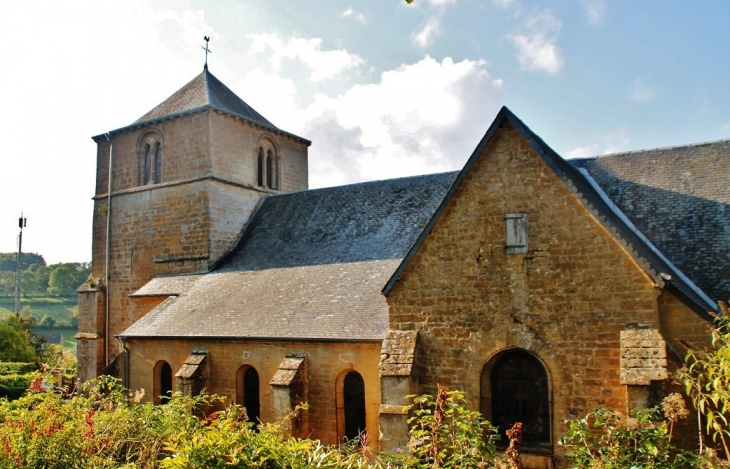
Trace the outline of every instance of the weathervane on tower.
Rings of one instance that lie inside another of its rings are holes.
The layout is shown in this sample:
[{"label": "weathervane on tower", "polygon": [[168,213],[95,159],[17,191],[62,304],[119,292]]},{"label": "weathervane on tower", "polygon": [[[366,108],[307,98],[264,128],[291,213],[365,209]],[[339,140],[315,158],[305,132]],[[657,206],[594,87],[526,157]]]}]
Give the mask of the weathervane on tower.
[{"label": "weathervane on tower", "polygon": [[208,48],[208,44],[210,39],[209,36],[204,36],[204,41],[205,39],[206,44],[205,46],[201,46],[205,51],[205,61],[204,70],[207,71],[208,69],[207,63],[207,59],[208,53],[212,53],[212,51]]}]

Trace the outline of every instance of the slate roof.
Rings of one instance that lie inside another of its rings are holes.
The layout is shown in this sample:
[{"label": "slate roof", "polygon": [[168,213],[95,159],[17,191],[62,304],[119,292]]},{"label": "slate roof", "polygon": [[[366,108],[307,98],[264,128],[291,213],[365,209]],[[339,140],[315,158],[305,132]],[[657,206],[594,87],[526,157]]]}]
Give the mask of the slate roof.
[{"label": "slate roof", "polygon": [[384,339],[388,324],[388,307],[381,290],[413,243],[440,202],[456,175],[454,172],[396,179],[270,196],[265,199],[234,248],[208,274],[155,278],[137,292],[134,296],[179,295],[164,302],[119,335],[123,337],[191,337],[224,338],[378,341]]},{"label": "slate roof", "polygon": [[278,130],[275,126],[246,103],[206,69],[204,71],[159,105],[138,119],[133,124],[137,124],[173,115],[177,115],[204,107],[209,107],[221,111],[274,130]]},{"label": "slate roof", "polygon": [[[717,303],[712,299],[688,278],[631,223],[616,205],[614,205],[601,188],[577,168],[554,152],[550,147],[507,108],[503,107],[455,180],[453,184],[399,267],[384,287],[383,292],[387,294],[396,282],[422,244],[479,157],[499,127],[506,122],[513,126],[530,144],[533,149],[566,185],[597,218],[619,241],[623,241],[632,255],[642,265],[658,284],[666,283],[668,288],[674,292],[699,314],[709,319],[708,311],[718,312]],[[727,263],[727,257],[721,261]]]},{"label": "slate roof", "polygon": [[678,268],[714,300],[730,300],[730,139],[698,144],[621,153],[569,161],[573,166],[586,169],[608,196],[643,234]]},{"label": "slate roof", "polygon": [[[235,117],[278,133],[289,136],[306,143],[312,143],[307,140],[279,129],[239,97],[205,68],[204,71],[160,104],[128,126],[112,131],[112,133],[171,118],[203,110],[210,109]],[[101,138],[101,135],[93,138]]]}]

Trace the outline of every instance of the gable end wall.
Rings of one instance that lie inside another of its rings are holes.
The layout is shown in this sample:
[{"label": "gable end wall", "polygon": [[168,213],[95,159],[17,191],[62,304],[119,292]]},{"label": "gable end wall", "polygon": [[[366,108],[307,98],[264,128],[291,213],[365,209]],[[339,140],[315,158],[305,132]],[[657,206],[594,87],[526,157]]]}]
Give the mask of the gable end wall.
[{"label": "gable end wall", "polygon": [[[492,356],[507,347],[521,347],[534,353],[545,365],[550,380],[552,407],[552,441],[557,452],[556,439],[565,433],[564,419],[581,417],[596,407],[627,408],[627,389],[620,382],[620,332],[633,322],[658,327],[657,303],[658,289],[628,253],[590,213],[509,123],[503,123],[465,178],[431,232],[388,296],[391,329],[420,331],[414,374],[421,392],[433,393],[437,383],[466,391],[471,408],[480,408],[480,373]],[[528,254],[506,254],[505,214],[526,212],[529,242]]]}]

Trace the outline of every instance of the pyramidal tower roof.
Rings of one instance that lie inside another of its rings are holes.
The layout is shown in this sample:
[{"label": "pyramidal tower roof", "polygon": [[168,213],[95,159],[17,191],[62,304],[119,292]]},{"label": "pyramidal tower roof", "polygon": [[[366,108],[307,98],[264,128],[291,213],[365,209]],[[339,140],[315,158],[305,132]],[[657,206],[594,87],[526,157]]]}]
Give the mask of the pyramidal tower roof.
[{"label": "pyramidal tower roof", "polygon": [[219,111],[274,130],[280,130],[235,94],[235,93],[209,72],[206,67],[203,72],[153,109],[135,121],[132,126],[139,124],[199,110],[205,108],[211,108]]}]

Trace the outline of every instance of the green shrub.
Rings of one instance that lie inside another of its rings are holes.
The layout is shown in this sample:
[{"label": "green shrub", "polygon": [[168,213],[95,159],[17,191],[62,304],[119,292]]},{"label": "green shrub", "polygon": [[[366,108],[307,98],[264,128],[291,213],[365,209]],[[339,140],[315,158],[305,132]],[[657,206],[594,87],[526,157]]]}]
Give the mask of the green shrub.
[{"label": "green shrub", "polygon": [[0,373],[0,398],[13,399],[17,399],[24,395],[26,391],[36,379],[42,375],[38,372],[22,373],[14,372],[12,373]]},{"label": "green shrub", "polygon": [[165,450],[173,454],[161,463],[161,467],[169,469],[180,468],[288,468],[292,469],[321,467],[336,468],[364,467],[368,465],[367,461],[356,452],[342,453],[335,447],[328,447],[315,440],[293,438],[284,432],[282,423],[268,424],[260,424],[255,429],[251,422],[247,422],[245,411],[240,406],[233,406],[224,411],[217,413],[211,420],[209,425],[192,435],[181,432],[169,440]]},{"label": "green shrub", "polygon": [[192,399],[176,394],[165,407],[137,403],[142,395],[125,391],[114,378],[102,377],[86,388],[87,395],[64,399],[58,394],[48,392],[32,393],[14,401],[0,400],[0,457],[0,467],[79,468],[116,468],[120,467],[155,468],[166,455],[163,442],[181,432],[195,434],[204,423],[193,412],[198,406],[209,402],[212,397]]},{"label": "green shrub", "polygon": [[466,406],[463,392],[448,390],[439,384],[436,399],[429,395],[411,396],[414,403],[408,407],[413,416],[408,419],[410,439],[407,454],[395,458],[408,467],[428,469],[435,468],[472,468],[505,467],[505,461],[497,455],[495,442],[499,437],[494,427],[477,412],[469,410]]},{"label": "green shrub", "polygon": [[628,419],[609,409],[599,409],[590,413],[583,419],[570,421],[568,434],[558,442],[568,448],[568,456],[574,461],[576,469],[592,469],[623,468],[646,469],[652,468],[661,469],[701,467],[698,455],[675,447],[671,443],[671,435],[667,421],[661,420],[658,408],[633,411]]}]

